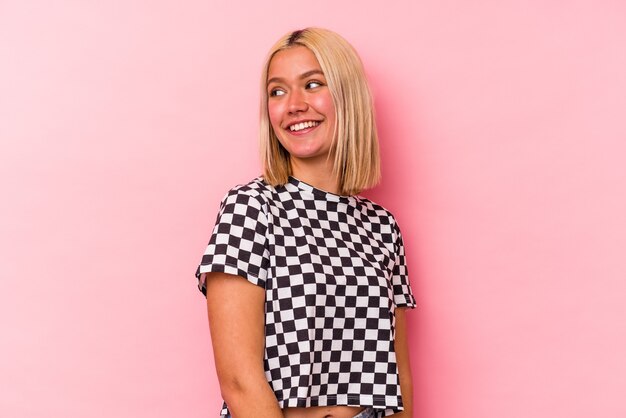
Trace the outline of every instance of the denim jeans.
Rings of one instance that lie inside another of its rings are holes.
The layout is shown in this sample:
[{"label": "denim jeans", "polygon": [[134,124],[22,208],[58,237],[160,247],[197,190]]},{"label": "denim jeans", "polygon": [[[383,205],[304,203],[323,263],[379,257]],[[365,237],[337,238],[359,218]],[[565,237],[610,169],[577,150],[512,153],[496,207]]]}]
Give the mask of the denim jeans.
[{"label": "denim jeans", "polygon": [[374,408],[369,407],[359,413],[352,418],[374,418],[377,416],[376,412]]}]

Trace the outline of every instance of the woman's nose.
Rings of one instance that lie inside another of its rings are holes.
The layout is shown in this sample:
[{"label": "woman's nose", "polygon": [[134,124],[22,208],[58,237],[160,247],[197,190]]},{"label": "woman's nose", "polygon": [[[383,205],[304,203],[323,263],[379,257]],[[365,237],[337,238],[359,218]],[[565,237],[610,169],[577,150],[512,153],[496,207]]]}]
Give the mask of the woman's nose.
[{"label": "woman's nose", "polygon": [[290,113],[294,113],[306,111],[308,108],[308,104],[305,96],[303,92],[295,90],[290,93],[288,105],[288,110]]}]

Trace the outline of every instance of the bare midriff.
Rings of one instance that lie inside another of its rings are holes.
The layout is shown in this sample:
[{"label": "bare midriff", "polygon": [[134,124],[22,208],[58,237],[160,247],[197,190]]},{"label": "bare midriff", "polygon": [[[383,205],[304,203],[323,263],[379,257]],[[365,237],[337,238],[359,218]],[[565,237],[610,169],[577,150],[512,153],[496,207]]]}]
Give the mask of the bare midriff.
[{"label": "bare midriff", "polygon": [[316,407],[291,407],[282,409],[284,418],[352,418],[364,409],[363,407],[339,406],[320,406]]}]

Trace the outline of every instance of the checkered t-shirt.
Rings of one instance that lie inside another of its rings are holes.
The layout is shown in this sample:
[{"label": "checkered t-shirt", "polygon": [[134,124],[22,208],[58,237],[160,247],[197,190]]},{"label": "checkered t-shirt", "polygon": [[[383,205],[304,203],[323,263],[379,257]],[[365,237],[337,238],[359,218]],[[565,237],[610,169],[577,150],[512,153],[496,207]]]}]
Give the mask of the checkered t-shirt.
[{"label": "checkered t-shirt", "polygon": [[[341,196],[326,192],[291,177],[284,186],[273,187],[258,178],[245,185],[236,186],[224,197],[210,241],[196,273],[201,291],[206,294],[205,272],[223,272],[240,276],[265,289],[265,345],[264,360],[265,374],[281,408],[344,405],[376,408],[380,416],[399,412],[402,404],[394,344],[395,307],[415,307],[415,300],[409,284],[402,238],[397,224],[390,212],[367,199],[357,196]],[[225,404],[221,415],[226,415],[228,410]]]}]

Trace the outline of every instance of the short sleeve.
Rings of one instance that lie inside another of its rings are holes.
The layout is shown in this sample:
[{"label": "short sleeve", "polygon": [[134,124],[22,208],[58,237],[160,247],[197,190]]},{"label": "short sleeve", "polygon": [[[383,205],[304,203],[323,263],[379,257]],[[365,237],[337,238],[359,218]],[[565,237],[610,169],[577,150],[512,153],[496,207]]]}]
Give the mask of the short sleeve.
[{"label": "short sleeve", "polygon": [[392,282],[395,307],[405,307],[414,308],[416,305],[416,301],[411,288],[408,276],[408,271],[406,261],[405,251],[401,231],[394,221],[395,248],[396,256],[396,261],[392,273]]},{"label": "short sleeve", "polygon": [[245,186],[233,189],[222,199],[217,219],[208,245],[196,272],[199,290],[206,296],[205,273],[214,272],[221,272],[240,276],[261,287],[265,287],[269,262],[269,253],[267,243],[267,206],[257,191]]}]

